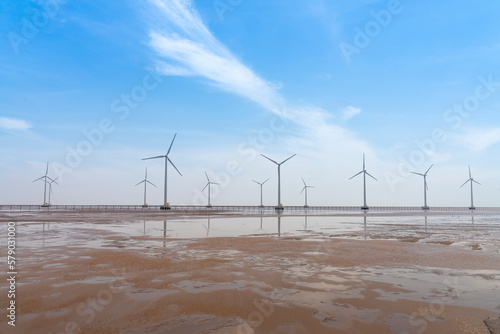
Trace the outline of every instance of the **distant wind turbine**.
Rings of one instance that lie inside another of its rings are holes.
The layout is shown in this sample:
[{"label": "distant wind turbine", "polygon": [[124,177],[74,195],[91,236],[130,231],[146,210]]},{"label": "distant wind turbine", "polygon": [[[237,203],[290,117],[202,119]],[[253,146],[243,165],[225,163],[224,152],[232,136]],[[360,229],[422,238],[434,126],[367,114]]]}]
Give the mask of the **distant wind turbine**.
[{"label": "distant wind turbine", "polygon": [[168,156],[171,150],[174,141],[176,137],[176,134],[175,134],[170,145],[168,150],[166,154],[158,156],[147,158],[141,159],[144,160],[155,159],[160,158],[164,158],[165,160],[165,168],[164,189],[164,205],[160,207],[160,209],[165,210],[170,209],[170,205],[167,201],[167,173],[168,161],[173,166],[178,173],[182,176],[182,175],[175,165],[173,163]]},{"label": "distant wind turbine", "polygon": [[412,172],[411,173],[422,176],[424,180],[424,205],[421,209],[428,210],[429,208],[427,204],[427,195],[426,195],[428,188],[426,180],[427,175],[430,170],[433,166],[433,163],[423,175],[422,173]]},{"label": "distant wind turbine", "polygon": [[470,164],[469,167],[469,179],[460,187],[462,187],[469,182],[470,182],[471,190],[471,205],[469,209],[471,210],[475,210],[475,208],[473,202],[473,183],[477,183],[478,185],[482,185],[481,184],[473,179],[471,173]]},{"label": "distant wind turbine", "polygon": [[363,173],[363,189],[364,203],[363,207],[360,208],[363,210],[367,210],[370,208],[367,206],[366,199],[366,175],[370,176],[372,178],[377,181],[379,181],[378,180],[367,172],[365,166],[365,155],[363,152],[363,170],[353,176],[348,180],[350,180],[359,175]]},{"label": "distant wind turbine", "polygon": [[49,182],[49,187],[48,204],[50,207],[51,203],[51,198],[52,188],[52,184],[54,183],[59,184],[55,181],[59,178],[58,177],[53,180]]},{"label": "distant wind turbine", "polygon": [[306,184],[303,178],[302,179],[304,186],[302,189],[301,193],[300,193],[301,195],[304,191],[305,193],[305,203],[304,207],[308,208],[307,199],[307,189],[310,188],[314,188],[314,186],[310,186],[306,185]]},{"label": "distant wind turbine", "polygon": [[260,206],[263,207],[263,184],[264,184],[270,179],[268,178],[269,179],[264,180],[266,181],[260,182],[253,180],[252,181],[260,185]]},{"label": "distant wind turbine", "polygon": [[208,186],[208,203],[207,207],[211,207],[211,202],[210,197],[211,191],[211,187],[210,187],[212,184],[219,185],[219,183],[211,182],[209,178],[207,173],[205,172],[206,177],[208,182],[202,190],[202,191],[206,189]]},{"label": "distant wind turbine", "polygon": [[151,182],[147,179],[147,168],[146,166],[145,173],[145,179],[136,184],[135,186],[137,186],[142,183],[144,183],[144,202],[143,207],[148,207],[148,206],[146,198],[147,188],[147,183],[148,183],[156,187],[156,185]]},{"label": "distant wind turbine", "polygon": [[48,170],[49,162],[47,162],[45,175],[33,181],[34,182],[38,181],[39,180],[43,180],[44,182],[44,198],[42,207],[49,207],[49,202],[48,204],[46,200],[47,188],[47,183],[49,182],[48,180],[55,182],[57,185],[57,182],[48,176]]},{"label": "distant wind turbine", "polygon": [[280,175],[280,169],[281,165],[287,161],[295,156],[296,154],[293,155],[286,159],[280,163],[277,162],[262,154],[261,154],[263,157],[269,160],[274,163],[278,166],[278,204],[276,208],[275,206],[275,210],[283,210],[283,207],[281,201],[281,196]]}]

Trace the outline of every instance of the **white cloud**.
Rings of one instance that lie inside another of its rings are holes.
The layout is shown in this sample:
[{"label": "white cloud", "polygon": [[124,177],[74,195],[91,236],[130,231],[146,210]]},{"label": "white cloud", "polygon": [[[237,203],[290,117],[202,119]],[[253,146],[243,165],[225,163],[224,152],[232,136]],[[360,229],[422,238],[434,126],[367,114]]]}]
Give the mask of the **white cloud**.
[{"label": "white cloud", "polygon": [[347,106],[349,107],[344,108],[343,112],[342,110],[343,118],[347,120],[353,117],[361,112],[361,108],[357,108],[352,106]]},{"label": "white cloud", "polygon": [[2,128],[8,130],[27,130],[31,128],[32,126],[30,123],[24,120],[11,118],[4,117],[0,117],[0,128]]},{"label": "white cloud", "polygon": [[482,151],[486,149],[491,146],[500,142],[500,128],[495,128],[487,130],[483,129],[479,129],[467,130],[465,134],[462,138],[463,143],[469,148],[474,151]]}]

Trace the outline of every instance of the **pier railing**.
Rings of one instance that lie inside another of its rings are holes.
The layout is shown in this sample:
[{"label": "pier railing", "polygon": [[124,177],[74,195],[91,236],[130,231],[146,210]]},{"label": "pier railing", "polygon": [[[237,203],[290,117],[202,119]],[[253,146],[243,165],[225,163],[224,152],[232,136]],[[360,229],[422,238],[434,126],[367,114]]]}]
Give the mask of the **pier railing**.
[{"label": "pier railing", "polygon": [[[53,205],[49,206],[33,205],[0,205],[0,211],[69,211],[73,210],[92,211],[124,211],[131,210],[154,211],[160,211],[160,205],[152,205],[144,207],[141,205]],[[262,212],[275,212],[275,206],[213,206],[209,207],[205,206],[185,205],[172,205],[170,211],[221,211],[246,213],[251,212],[257,213]],[[348,212],[359,211],[364,211],[358,206],[310,206],[306,208],[303,206],[285,206],[284,211],[288,213],[295,212],[329,212],[336,211],[334,212],[344,211]],[[401,206],[372,206],[368,211],[370,212],[393,211],[423,211],[421,207]],[[432,212],[471,211],[469,207],[431,207],[427,210]],[[500,207],[476,207],[475,211],[500,211]]]}]

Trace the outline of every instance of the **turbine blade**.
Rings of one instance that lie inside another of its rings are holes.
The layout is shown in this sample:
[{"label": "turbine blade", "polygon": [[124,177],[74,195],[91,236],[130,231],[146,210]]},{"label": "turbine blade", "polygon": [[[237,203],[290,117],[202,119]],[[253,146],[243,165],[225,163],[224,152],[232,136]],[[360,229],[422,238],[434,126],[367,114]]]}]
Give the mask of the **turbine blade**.
[{"label": "turbine blade", "polygon": [[210,184],[221,185],[218,183],[214,182],[210,182]]},{"label": "turbine blade", "polygon": [[141,159],[144,160],[155,159],[159,158],[163,158],[167,157],[164,155],[160,155],[162,156],[158,156]]},{"label": "turbine blade", "polygon": [[348,179],[350,180],[362,173],[364,172],[362,171],[360,171],[360,172],[356,174],[350,178]]},{"label": "turbine blade", "polygon": [[56,181],[51,178],[47,176],[45,177],[51,181],[51,182],[55,182]]},{"label": "turbine blade", "polygon": [[176,137],[176,133],[175,133],[171,143],[168,150],[166,154],[167,155],[169,154],[173,144]]},{"label": "turbine blade", "polygon": [[208,185],[209,187],[210,183],[211,182],[207,183],[203,189],[201,190],[204,191],[207,187]]},{"label": "turbine blade", "polygon": [[283,164],[284,163],[294,157],[296,154],[294,154],[288,158],[280,163],[279,165]]},{"label": "turbine blade", "polygon": [[145,179],[147,179],[147,166],[145,169]]},{"label": "turbine blade", "polygon": [[136,186],[146,181],[144,180],[141,181],[134,186]]},{"label": "turbine blade", "polygon": [[262,154],[260,155],[263,156],[265,158],[278,165],[278,163],[277,162]]},{"label": "turbine blade", "polygon": [[468,168],[469,166],[469,177],[472,178],[471,173],[471,169],[469,164]]},{"label": "turbine blade", "polygon": [[156,187],[156,185],[151,182],[147,180],[145,180],[146,182]]},{"label": "turbine blade", "polygon": [[460,188],[462,187],[470,181],[472,179],[468,179],[464,184],[462,184]]},{"label": "turbine blade", "polygon": [[44,178],[46,177],[44,176],[41,177],[36,179],[37,180],[35,180],[31,182],[35,182]]},{"label": "turbine blade", "polygon": [[56,182],[59,177],[58,177],[54,179],[53,178],[52,183],[58,184],[56,185],[60,185]]},{"label": "turbine blade", "polygon": [[306,186],[304,186],[301,191],[300,194],[302,194],[306,188]]},{"label": "turbine blade", "polygon": [[363,153],[363,170],[365,170],[365,153]]},{"label": "turbine blade", "polygon": [[433,166],[435,164],[432,164],[424,174],[424,175],[428,175],[427,174]]},{"label": "turbine blade", "polygon": [[303,182],[304,186],[306,186],[306,184],[303,178],[301,178]]},{"label": "turbine blade", "polygon": [[472,180],[473,182],[479,185],[480,185],[482,184],[478,182],[473,179]]},{"label": "turbine blade", "polygon": [[46,167],[46,172],[45,174],[47,177],[48,173],[48,169],[49,163],[48,161]]},{"label": "turbine blade", "polygon": [[420,173],[414,172],[409,172],[411,173],[422,176],[423,176],[425,175]]},{"label": "turbine blade", "polygon": [[173,163],[168,157],[166,157],[168,161],[169,163],[170,161],[170,163],[181,176],[182,176],[182,175],[175,165]]},{"label": "turbine blade", "polygon": [[206,177],[208,182],[210,183],[210,180],[208,176],[207,172],[205,172]]},{"label": "turbine blade", "polygon": [[429,190],[428,186],[426,181],[424,181],[426,189],[427,190]]},{"label": "turbine blade", "polygon": [[367,172],[365,170],[365,173],[375,180],[378,181],[377,179]]},{"label": "turbine blade", "polygon": [[269,179],[270,178],[266,179],[263,183],[262,181],[262,185],[268,181]]},{"label": "turbine blade", "polygon": [[254,180],[251,180],[254,182],[260,185],[262,184]]}]

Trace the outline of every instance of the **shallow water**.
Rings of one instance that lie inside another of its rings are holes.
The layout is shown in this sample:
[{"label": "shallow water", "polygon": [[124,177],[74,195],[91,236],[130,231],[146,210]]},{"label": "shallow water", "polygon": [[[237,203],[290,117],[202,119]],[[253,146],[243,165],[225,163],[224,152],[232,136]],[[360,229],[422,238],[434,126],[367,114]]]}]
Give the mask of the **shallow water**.
[{"label": "shallow water", "polygon": [[[74,221],[32,222],[17,222],[18,245],[23,247],[34,248],[69,245],[68,246],[97,248],[102,247],[144,247],[167,246],[160,241],[176,239],[189,239],[223,237],[246,237],[263,236],[283,238],[319,239],[342,238],[365,240],[398,240],[408,242],[433,243],[466,247],[476,250],[485,250],[498,253],[500,241],[500,215],[389,215],[385,216],[365,214],[349,216],[317,216],[313,215],[295,216],[212,216],[191,218],[181,217],[159,220],[134,220],[83,222]],[[1,224],[0,233],[5,235],[7,228],[6,224]]]}]

